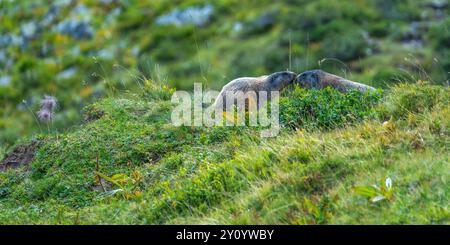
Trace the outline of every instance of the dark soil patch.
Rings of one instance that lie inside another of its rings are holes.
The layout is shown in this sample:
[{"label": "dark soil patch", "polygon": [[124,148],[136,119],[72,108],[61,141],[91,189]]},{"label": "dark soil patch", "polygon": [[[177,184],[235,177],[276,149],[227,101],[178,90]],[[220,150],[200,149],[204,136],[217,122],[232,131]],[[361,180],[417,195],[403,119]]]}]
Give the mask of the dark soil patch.
[{"label": "dark soil patch", "polygon": [[95,121],[101,118],[105,115],[105,112],[93,106],[88,106],[83,109],[84,115],[84,122],[87,123]]},{"label": "dark soil patch", "polygon": [[33,160],[38,143],[38,141],[32,141],[31,143],[24,145],[17,146],[13,151],[6,155],[6,156],[0,163],[0,172],[2,172],[10,168],[17,168],[22,166],[27,165]]}]

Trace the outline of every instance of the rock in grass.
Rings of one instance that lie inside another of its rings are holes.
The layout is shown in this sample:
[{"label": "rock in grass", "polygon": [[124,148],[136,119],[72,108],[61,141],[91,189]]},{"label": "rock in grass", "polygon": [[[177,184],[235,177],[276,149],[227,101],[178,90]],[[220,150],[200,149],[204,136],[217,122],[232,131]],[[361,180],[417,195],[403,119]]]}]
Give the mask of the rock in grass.
[{"label": "rock in grass", "polygon": [[29,143],[25,145],[20,145],[18,146],[2,160],[0,162],[0,172],[6,171],[7,169],[12,168],[19,168],[19,167],[27,165],[33,160],[37,146],[38,146],[39,142],[35,140],[34,140]]},{"label": "rock in grass", "polygon": [[202,7],[191,7],[183,10],[177,9],[166,15],[161,16],[156,19],[156,23],[159,25],[168,25],[172,24],[177,26],[181,26],[187,24],[193,24],[197,26],[203,26],[207,24],[210,20],[211,16],[214,11],[214,7],[211,5],[207,5]]},{"label": "rock in grass", "polygon": [[364,92],[368,90],[371,91],[376,90],[373,87],[363,84],[351,81],[333,74],[328,73],[321,70],[309,70],[311,71],[306,71],[298,75],[295,81],[295,83],[299,84],[301,87],[311,89],[322,89],[327,87],[331,87],[337,90],[342,92],[346,92],[352,89],[355,89]]}]

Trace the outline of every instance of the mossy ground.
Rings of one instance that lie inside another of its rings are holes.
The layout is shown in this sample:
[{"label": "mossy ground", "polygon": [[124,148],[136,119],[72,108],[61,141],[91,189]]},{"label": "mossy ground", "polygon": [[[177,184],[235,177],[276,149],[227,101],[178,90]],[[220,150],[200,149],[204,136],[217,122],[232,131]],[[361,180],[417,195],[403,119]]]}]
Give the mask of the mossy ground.
[{"label": "mossy ground", "polygon": [[[403,84],[382,93],[366,94],[353,93],[343,94],[333,90],[311,91],[295,88],[288,90],[281,99],[281,114],[286,120],[282,131],[277,138],[260,138],[258,129],[247,127],[175,127],[170,124],[171,105],[169,98],[172,91],[166,88],[150,89],[139,95],[127,94],[120,99],[112,98],[102,100],[88,107],[86,111],[94,119],[65,133],[36,136],[41,143],[31,166],[0,172],[0,224],[261,224],[449,224],[450,122],[449,87],[422,84]],[[387,177],[393,181],[388,193],[380,192],[386,199],[376,202],[370,202],[371,195],[362,195],[356,188],[371,190],[374,183],[384,187]]]}]

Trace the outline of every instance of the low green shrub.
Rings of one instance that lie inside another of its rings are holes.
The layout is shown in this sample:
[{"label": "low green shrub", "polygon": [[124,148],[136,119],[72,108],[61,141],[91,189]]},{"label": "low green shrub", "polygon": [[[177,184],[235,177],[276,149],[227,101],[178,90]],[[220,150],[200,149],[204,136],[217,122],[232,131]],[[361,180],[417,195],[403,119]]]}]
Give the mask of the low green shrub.
[{"label": "low green shrub", "polygon": [[280,99],[280,123],[286,127],[297,128],[305,128],[309,129],[316,128],[334,128],[358,121],[366,117],[375,115],[376,112],[374,106],[381,100],[381,91],[361,93],[357,91],[351,91],[345,94],[330,88],[319,90],[306,90],[296,86]]}]

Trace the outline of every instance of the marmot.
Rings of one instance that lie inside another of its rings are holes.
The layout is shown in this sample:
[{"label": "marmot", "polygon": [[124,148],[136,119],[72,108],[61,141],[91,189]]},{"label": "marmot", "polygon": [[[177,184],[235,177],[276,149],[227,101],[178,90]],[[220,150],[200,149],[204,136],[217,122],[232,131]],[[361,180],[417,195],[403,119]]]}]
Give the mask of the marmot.
[{"label": "marmot", "polygon": [[[223,111],[227,110],[226,109],[226,96],[228,92],[234,93],[239,92],[243,92],[244,94],[248,92],[254,91],[258,97],[259,91],[266,91],[267,93],[268,99],[270,99],[270,91],[280,91],[290,84],[293,83],[297,75],[296,73],[288,71],[282,71],[268,75],[257,77],[243,77],[235,79],[230,82],[223,87],[215,102],[216,107],[222,107]],[[246,109],[248,109],[248,101],[246,101]],[[236,104],[236,100],[234,103]]]},{"label": "marmot", "polygon": [[363,92],[367,90],[375,90],[375,88],[363,84],[357,83],[335,75],[325,72],[321,70],[309,70],[311,71],[306,71],[298,75],[295,81],[295,83],[299,84],[301,87],[311,89],[321,89],[327,87],[331,87],[337,90],[342,92],[346,92],[350,89],[355,89]]}]

